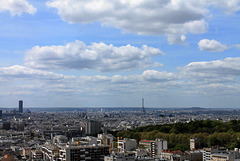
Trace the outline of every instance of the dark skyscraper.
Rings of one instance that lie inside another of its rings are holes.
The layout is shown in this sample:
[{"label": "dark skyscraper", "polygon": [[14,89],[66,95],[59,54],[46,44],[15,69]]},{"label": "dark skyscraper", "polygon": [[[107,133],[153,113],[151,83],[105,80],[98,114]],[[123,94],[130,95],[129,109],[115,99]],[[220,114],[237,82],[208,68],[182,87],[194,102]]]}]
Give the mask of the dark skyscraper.
[{"label": "dark skyscraper", "polygon": [[98,121],[95,121],[91,120],[87,122],[86,125],[86,129],[85,130],[86,134],[90,135],[94,135],[100,133],[101,131],[102,123]]},{"label": "dark skyscraper", "polygon": [[144,99],[142,99],[142,112],[145,113],[144,104]]},{"label": "dark skyscraper", "polygon": [[22,113],[23,113],[23,101],[21,100],[19,100],[19,112]]}]

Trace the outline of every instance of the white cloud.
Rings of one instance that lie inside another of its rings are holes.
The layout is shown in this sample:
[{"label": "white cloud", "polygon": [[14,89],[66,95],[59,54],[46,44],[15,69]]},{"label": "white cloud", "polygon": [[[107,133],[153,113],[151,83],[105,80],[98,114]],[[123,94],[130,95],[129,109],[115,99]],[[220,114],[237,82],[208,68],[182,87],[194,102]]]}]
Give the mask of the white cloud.
[{"label": "white cloud", "polygon": [[203,39],[199,41],[198,45],[200,50],[204,51],[213,52],[222,52],[228,49],[229,47],[226,45],[222,44],[219,42],[215,40],[214,40]]},{"label": "white cloud", "polygon": [[138,83],[143,81],[142,76],[140,75],[132,75],[128,76],[114,75],[111,79],[111,83],[124,84],[131,84],[135,83],[133,84],[138,84]]},{"label": "white cloud", "polygon": [[220,95],[228,96],[235,95],[240,92],[240,86],[235,84],[234,85],[230,85],[217,83],[208,83],[210,84],[195,86],[195,92],[199,93],[200,94],[217,97],[215,96]]},{"label": "white cloud", "polygon": [[112,45],[107,45],[103,43],[94,43],[88,46],[84,43],[80,41],[74,41],[76,42],[69,43],[64,46],[46,46],[42,47],[36,46],[27,52],[25,56],[25,65],[31,67],[35,68],[48,69],[80,69],[78,70],[86,69],[90,69],[94,70],[107,72],[112,71],[126,70],[135,69],[142,69],[150,67],[162,66],[163,65],[157,62],[152,62],[152,56],[159,55],[163,55],[164,53],[158,49],[144,45],[140,48],[129,45],[117,47],[115,47],[111,44]]},{"label": "white cloud", "polygon": [[182,82],[179,86],[179,88],[182,88],[183,92],[187,94],[196,95],[194,94],[200,95],[223,96],[228,95],[230,96],[240,92],[238,81],[240,74],[240,57],[230,57],[220,60],[206,61],[198,62],[194,62],[190,63],[184,67],[178,69],[181,71],[177,74],[180,81],[177,82]]},{"label": "white cloud", "polygon": [[[151,92],[162,90],[165,86],[163,84],[157,88],[152,88],[153,84],[148,82],[150,81],[161,82],[166,83],[175,79],[172,73],[152,71],[146,71],[141,74],[137,75],[120,75],[106,76],[102,75],[88,76],[71,76],[33,69],[24,66],[14,65],[16,66],[4,67],[0,68],[0,80],[6,80],[0,83],[4,84],[0,90],[5,95],[17,95],[26,96],[28,95],[32,97],[38,96],[45,97],[45,95],[57,98],[57,97],[83,95],[93,96],[97,96],[123,94],[129,94],[137,92],[147,92],[145,88],[149,88]],[[151,76],[150,77],[146,74],[151,72],[154,74],[147,74]],[[153,76],[155,80],[152,79]]]},{"label": "white cloud", "polygon": [[25,0],[0,0],[0,12],[7,11],[9,11],[10,12],[12,16],[17,15],[21,15],[22,13],[35,14],[37,10],[36,8],[35,8]]},{"label": "white cloud", "polygon": [[228,14],[232,14],[239,11],[240,9],[240,1],[238,0],[228,0],[230,1],[223,0],[219,0],[217,1],[213,1],[211,2],[212,4],[217,6],[218,7],[222,9]]},{"label": "white cloud", "polygon": [[58,12],[62,19],[70,23],[90,23],[96,21],[100,22],[104,25],[111,26],[121,29],[125,32],[134,33],[141,35],[164,35],[168,36],[168,40],[172,43],[180,43],[185,39],[182,35],[189,33],[201,33],[206,32],[206,28],[207,24],[204,19],[204,15],[208,12],[206,9],[197,5],[193,5],[192,1],[185,1],[177,0],[179,1],[169,0],[159,0],[161,1],[153,0],[130,1],[120,0],[92,0],[86,1],[64,0],[55,0],[47,2],[47,6],[57,8]]},{"label": "white cloud", "polygon": [[236,47],[238,49],[240,49],[240,44],[237,44],[233,46]]},{"label": "white cloud", "polygon": [[[67,95],[69,96],[74,95],[85,94],[90,96],[93,95],[107,95],[139,93],[149,93],[156,94],[161,91],[173,90],[177,91],[181,90],[190,93],[194,91],[198,94],[206,94],[208,93],[205,87],[211,87],[212,93],[224,93],[224,89],[220,92],[219,91],[224,88],[219,87],[236,87],[235,79],[240,75],[240,66],[239,64],[240,58],[225,58],[227,59],[204,62],[193,62],[182,68],[179,73],[174,73],[163,71],[151,70],[147,70],[138,75],[117,75],[107,76],[101,75],[89,76],[85,75],[79,76],[68,76],[61,74],[39,70],[17,65],[13,66],[0,68],[0,76],[1,84],[5,84],[2,89],[3,93],[9,94],[9,93],[13,94],[17,91],[20,91],[19,96],[21,92],[27,94],[36,94],[40,91],[41,95],[47,94],[56,96]],[[232,88],[228,88],[230,93]]]},{"label": "white cloud", "polygon": [[185,70],[188,72],[205,73],[215,74],[222,75],[240,75],[240,57],[232,58],[233,57],[229,57],[222,60],[209,61],[203,62],[193,62],[189,64],[185,67]]},{"label": "white cloud", "polygon": [[148,71],[144,71],[143,74],[144,79],[148,81],[160,82],[169,81],[177,79],[177,78],[176,74],[172,73],[169,73],[165,71],[161,72],[154,70],[146,70]]},{"label": "white cloud", "polygon": [[231,83],[235,82],[235,80],[240,74],[240,57],[233,58],[229,57],[222,60],[218,60],[201,62],[194,62],[190,63],[184,67],[180,68],[182,77],[184,78],[184,77],[188,79],[189,80],[194,80],[196,85],[197,84],[202,83],[206,84],[213,83]]},{"label": "white cloud", "polygon": [[2,77],[2,79],[6,79],[9,80],[9,78],[19,78],[36,79],[41,79],[56,80],[63,79],[64,77],[64,75],[60,74],[52,73],[54,72],[49,72],[33,69],[26,67],[18,65],[13,65],[15,66],[5,67],[0,68],[0,77]]},{"label": "white cloud", "polygon": [[199,34],[207,31],[207,23],[205,19],[211,14],[208,8],[210,7],[214,7],[222,9],[227,13],[234,13],[239,11],[239,0],[233,0],[229,1],[221,0],[216,1],[202,0],[198,1],[188,0],[140,0],[136,1],[116,0],[90,0],[86,1],[66,0],[53,0],[47,2],[47,6],[50,7],[56,8],[62,19],[70,23],[83,23],[100,22],[101,24],[118,28],[125,32],[134,33],[141,35],[163,35],[167,36],[170,43],[182,43],[186,39],[182,35],[189,33]]},{"label": "white cloud", "polygon": [[[63,105],[58,103],[58,99],[60,102],[63,98],[66,105],[72,105],[73,100],[77,101],[75,105],[78,103],[82,104],[82,99],[84,96],[86,105],[89,105],[89,100],[98,98],[100,102],[104,99],[108,98],[126,96],[130,101],[132,97],[139,97],[146,96],[153,97],[157,99],[159,96],[167,98],[170,96],[176,99],[178,94],[187,99],[190,93],[192,96],[207,95],[224,96],[225,94],[234,95],[240,92],[239,84],[231,79],[225,79],[240,76],[239,58],[225,58],[227,59],[207,62],[194,62],[182,68],[186,75],[180,77],[178,73],[172,73],[164,71],[150,70],[145,70],[142,74],[134,75],[97,75],[89,76],[85,75],[79,76],[71,76],[33,69],[27,67],[15,65],[16,66],[4,67],[0,68],[0,80],[2,85],[0,89],[1,93],[1,96],[24,97],[27,99],[40,101],[40,106],[43,100],[47,100],[52,104],[56,106]],[[217,69],[222,65],[223,69]],[[224,70],[226,72],[218,72]]]},{"label": "white cloud", "polygon": [[186,36],[185,35],[177,36],[174,34],[169,34],[167,35],[168,41],[170,44],[183,44],[185,42],[186,38]]}]

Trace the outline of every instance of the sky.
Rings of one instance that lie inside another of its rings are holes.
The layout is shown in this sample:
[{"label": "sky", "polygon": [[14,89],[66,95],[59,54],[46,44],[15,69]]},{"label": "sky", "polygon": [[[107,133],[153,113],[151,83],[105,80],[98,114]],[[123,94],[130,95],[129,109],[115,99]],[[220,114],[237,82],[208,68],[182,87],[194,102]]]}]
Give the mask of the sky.
[{"label": "sky", "polygon": [[141,107],[142,97],[145,101],[145,107],[159,107],[163,108],[180,107],[234,108],[240,108],[240,33],[239,29],[240,23],[240,0],[201,0],[195,1],[189,0],[62,0],[0,0],[0,107],[18,107],[18,100],[24,100],[24,107]]}]

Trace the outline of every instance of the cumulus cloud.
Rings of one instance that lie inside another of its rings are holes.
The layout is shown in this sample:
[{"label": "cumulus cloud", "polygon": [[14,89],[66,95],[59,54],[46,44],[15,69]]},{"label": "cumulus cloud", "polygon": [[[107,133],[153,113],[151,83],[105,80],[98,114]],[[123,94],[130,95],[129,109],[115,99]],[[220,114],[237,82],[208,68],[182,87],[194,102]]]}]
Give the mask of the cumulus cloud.
[{"label": "cumulus cloud", "polygon": [[195,90],[193,90],[199,94],[214,96],[221,95],[227,96],[236,95],[238,92],[239,94],[240,89],[239,85],[231,85],[215,83],[208,83],[210,84],[196,86]]},{"label": "cumulus cloud", "polygon": [[201,77],[217,77],[220,79],[221,77],[232,76],[236,76],[240,75],[240,57],[232,58],[233,57],[229,57],[222,60],[218,60],[201,62],[193,62],[189,64],[182,69],[187,75]]},{"label": "cumulus cloud", "polygon": [[[66,75],[49,72],[16,65],[17,66],[4,67],[0,68],[1,92],[2,96],[25,96],[23,97],[39,100],[41,105],[42,100],[49,99],[49,102],[56,100],[66,100],[66,106],[67,105],[71,104],[73,100],[77,101],[81,104],[83,100],[79,101],[79,97],[83,98],[84,96],[89,102],[89,97],[94,98],[100,97],[102,98],[106,96],[111,97],[127,96],[130,100],[132,96],[141,97],[144,95],[150,95],[154,97],[160,95],[164,97],[172,96],[173,92],[176,96],[176,92],[182,96],[190,95],[217,95],[234,94],[239,93],[240,89],[239,84],[231,80],[227,80],[228,76],[236,77],[240,75],[240,73],[232,72],[231,71],[236,70],[240,71],[239,67],[236,66],[239,59],[227,58],[223,60],[213,61],[206,63],[193,62],[181,69],[186,72],[188,75],[180,77],[178,73],[172,73],[164,71],[151,70],[147,70],[140,74],[134,75],[97,75],[87,76],[89,75],[76,76]],[[227,70],[224,72],[218,72],[218,66],[222,66]],[[209,77],[203,76],[209,71]],[[197,73],[203,74],[200,76],[195,74]],[[205,78],[205,81],[200,80]],[[226,81],[219,81],[224,79]]]},{"label": "cumulus cloud", "polygon": [[60,74],[52,73],[54,72],[49,72],[33,69],[23,66],[17,65],[13,65],[15,66],[5,67],[0,68],[0,77],[7,79],[12,78],[22,78],[39,79],[39,78],[43,79],[54,80],[63,79],[64,77],[64,75]]},{"label": "cumulus cloud", "polygon": [[135,83],[133,84],[138,84],[138,83],[143,81],[142,76],[140,75],[132,75],[128,76],[114,75],[113,77],[112,75],[111,82],[111,83],[118,84],[131,84]]},{"label": "cumulus cloud", "polygon": [[[29,68],[24,66],[14,65],[16,66],[4,67],[0,68],[0,80],[6,80],[0,83],[6,83],[1,89],[5,95],[39,95],[43,96],[46,94],[49,96],[54,94],[54,97],[59,96],[72,96],[81,94],[94,96],[99,95],[109,95],[126,93],[126,94],[138,92],[145,92],[144,88],[150,88],[152,93],[154,91],[158,91],[161,89],[155,88],[151,89],[153,87],[149,81],[162,82],[166,83],[173,80],[174,78],[173,74],[165,72],[149,71],[144,72],[138,75],[115,75],[109,76],[99,75],[89,76],[85,75],[79,76],[72,76],[60,74],[39,70]],[[163,85],[158,87],[162,89]],[[17,94],[16,91],[20,91]],[[152,77],[154,77],[154,81]]]},{"label": "cumulus cloud", "polygon": [[141,0],[137,1],[115,0],[101,0],[97,1],[93,0],[86,1],[64,0],[55,0],[47,2],[47,6],[57,8],[58,12],[62,19],[70,23],[90,23],[95,21],[99,22],[103,25],[115,27],[129,33],[135,33],[141,35],[167,35],[170,43],[180,43],[186,39],[182,36],[187,33],[201,33],[206,32],[206,28],[207,24],[205,20],[204,21],[204,16],[207,12],[207,10],[199,5],[195,5],[191,0],[186,1],[160,0],[161,1],[153,0]]},{"label": "cumulus cloud", "polygon": [[10,12],[12,16],[17,15],[21,15],[22,13],[35,14],[37,10],[36,8],[35,8],[25,0],[0,0],[0,12],[7,11],[9,11]]},{"label": "cumulus cloud", "polygon": [[[239,11],[240,9],[240,1],[238,0],[232,0],[228,1],[222,0],[217,0],[219,1],[215,1],[209,2],[216,6],[220,8],[221,9],[223,9],[225,13],[230,14],[232,14]],[[205,3],[208,3],[207,0],[206,1]]]},{"label": "cumulus cloud", "polygon": [[237,44],[233,46],[236,47],[238,49],[240,49],[240,44]]},{"label": "cumulus cloud", "polygon": [[84,42],[78,41],[74,41],[76,42],[69,43],[64,46],[45,46],[41,47],[37,46],[34,47],[26,53],[25,58],[25,65],[30,67],[44,69],[78,69],[80,70],[85,69],[89,69],[106,72],[113,71],[128,70],[138,68],[142,69],[150,67],[162,66],[163,65],[157,62],[152,62],[152,56],[159,55],[163,55],[164,53],[158,49],[144,45],[140,48],[129,45],[124,46],[116,47],[112,45],[108,45],[103,43],[94,43],[90,45],[86,45]]},{"label": "cumulus cloud", "polygon": [[172,44],[183,44],[185,42],[186,38],[186,36],[185,35],[177,36],[173,34],[169,34],[167,35],[169,43]]},{"label": "cumulus cloud", "polygon": [[234,57],[230,57],[220,60],[208,61],[198,62],[194,62],[190,63],[184,67],[183,68],[179,68],[180,70],[181,80],[183,80],[184,84],[188,82],[189,83],[187,87],[185,87],[185,92],[193,94],[214,95],[224,95],[228,94],[239,93],[239,85],[237,81],[238,81],[240,74],[240,67],[239,60],[240,62],[240,57],[232,58]]},{"label": "cumulus cloud", "polygon": [[222,52],[228,49],[229,48],[228,46],[221,43],[215,40],[213,40],[203,39],[199,41],[198,45],[200,50],[204,51],[213,52]]},{"label": "cumulus cloud", "polygon": [[172,73],[169,73],[165,71],[161,72],[154,70],[146,70],[148,71],[144,71],[143,74],[143,78],[148,81],[162,82],[167,81],[175,80],[177,78],[176,74]]},{"label": "cumulus cloud", "polygon": [[197,34],[207,32],[207,23],[205,19],[209,14],[209,7],[214,7],[222,9],[226,13],[234,13],[240,10],[239,0],[233,0],[229,1],[221,0],[215,1],[203,0],[199,1],[187,0],[140,0],[136,1],[122,0],[90,0],[86,1],[66,0],[52,0],[47,2],[47,7],[52,7],[57,9],[59,14],[63,20],[72,23],[84,23],[99,22],[103,25],[115,27],[129,33],[135,33],[141,35],[164,35],[168,37],[168,40],[171,44],[176,43],[182,43],[186,39],[182,36],[188,33],[192,33]]}]

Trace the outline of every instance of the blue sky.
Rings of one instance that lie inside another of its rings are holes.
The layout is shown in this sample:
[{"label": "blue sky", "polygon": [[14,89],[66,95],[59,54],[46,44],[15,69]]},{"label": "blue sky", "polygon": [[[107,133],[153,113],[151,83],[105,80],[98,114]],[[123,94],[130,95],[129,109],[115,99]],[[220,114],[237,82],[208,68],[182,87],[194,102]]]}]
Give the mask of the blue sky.
[{"label": "blue sky", "polygon": [[223,0],[208,1],[204,0],[197,1],[187,0],[140,0],[136,1],[118,0],[90,0],[86,1],[78,0],[18,0],[4,1],[0,0],[0,90],[0,107],[17,107],[18,100],[23,99],[25,107],[141,107],[141,99],[145,98],[145,107],[190,107],[194,106],[207,107],[224,107],[239,108],[240,84],[240,59],[239,55],[240,45],[239,38],[240,0],[227,1]]}]

